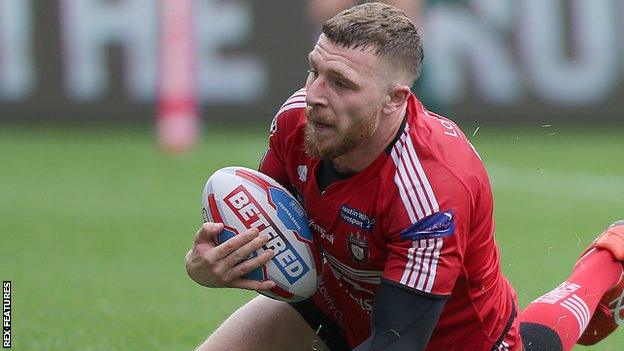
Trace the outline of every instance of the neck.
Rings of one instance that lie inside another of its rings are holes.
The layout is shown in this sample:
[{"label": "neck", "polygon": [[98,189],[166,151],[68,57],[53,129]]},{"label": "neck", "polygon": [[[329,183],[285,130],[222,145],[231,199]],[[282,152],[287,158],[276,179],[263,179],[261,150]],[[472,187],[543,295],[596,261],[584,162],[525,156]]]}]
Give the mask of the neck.
[{"label": "neck", "polygon": [[[407,103],[394,114],[382,117],[382,121],[380,121],[373,135],[361,145],[345,154],[332,159],[332,163],[337,171],[343,173],[356,173],[362,171],[377,159],[380,154],[383,153],[394,139],[401,125],[407,109]],[[381,123],[385,123],[383,127],[379,127]],[[385,124],[388,124],[386,128]]]}]

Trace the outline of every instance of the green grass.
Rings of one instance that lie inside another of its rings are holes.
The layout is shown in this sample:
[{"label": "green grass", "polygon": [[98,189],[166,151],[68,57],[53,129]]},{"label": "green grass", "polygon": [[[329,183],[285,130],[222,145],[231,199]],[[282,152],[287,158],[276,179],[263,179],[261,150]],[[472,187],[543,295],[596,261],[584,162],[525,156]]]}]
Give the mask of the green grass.
[{"label": "green grass", "polygon": [[[200,196],[205,179],[215,169],[230,165],[242,165],[255,168],[266,144],[264,126],[234,133],[235,127],[219,127],[207,130],[198,149],[189,155],[173,157],[160,154],[154,144],[151,132],[137,128],[131,130],[38,128],[0,126],[0,278],[13,281],[13,346],[18,350],[190,350],[231,312],[255,294],[242,291],[199,288],[187,278],[183,266],[183,258],[201,221]],[[472,140],[489,167],[496,199],[497,239],[501,248],[504,271],[517,289],[523,306],[564,279],[581,251],[607,223],[624,216],[624,129],[593,131],[528,128],[521,130],[488,129],[482,126]],[[624,329],[606,341],[589,350],[621,350],[624,340]]]}]

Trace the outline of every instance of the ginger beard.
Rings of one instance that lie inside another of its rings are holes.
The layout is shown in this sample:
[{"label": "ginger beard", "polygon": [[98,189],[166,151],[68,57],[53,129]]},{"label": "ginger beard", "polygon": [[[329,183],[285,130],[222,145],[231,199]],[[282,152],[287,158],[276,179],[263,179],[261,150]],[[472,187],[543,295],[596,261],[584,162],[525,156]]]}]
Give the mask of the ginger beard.
[{"label": "ginger beard", "polygon": [[[357,117],[351,119],[350,123],[343,127],[338,126],[330,119],[315,111],[313,107],[308,106],[306,113],[308,120],[305,130],[305,150],[309,157],[329,160],[345,154],[361,145],[372,137],[377,128],[378,120],[378,116],[380,109],[376,106],[372,106]],[[325,124],[322,130],[318,130],[311,121]]]}]

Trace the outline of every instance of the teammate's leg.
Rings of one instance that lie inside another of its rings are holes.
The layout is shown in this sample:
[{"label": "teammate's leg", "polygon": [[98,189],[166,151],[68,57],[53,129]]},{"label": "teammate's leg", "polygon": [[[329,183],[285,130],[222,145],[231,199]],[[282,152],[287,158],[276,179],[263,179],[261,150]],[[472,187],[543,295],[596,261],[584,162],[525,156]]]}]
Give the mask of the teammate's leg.
[{"label": "teammate's leg", "polygon": [[[622,312],[618,310],[615,316],[608,308],[612,301],[612,296],[623,294],[624,286],[622,282],[624,275],[624,223],[617,222],[598,238],[582,256],[575,266],[571,276],[555,289],[532,302],[521,314],[521,333],[526,351],[540,350],[549,351],[570,350],[581,336],[585,337],[584,329],[590,330],[595,340],[604,338],[617,327],[616,321]],[[601,323],[594,320],[602,313],[604,318],[600,319]],[[604,323],[605,319],[612,323]]]},{"label": "teammate's leg", "polygon": [[237,310],[210,335],[206,341],[198,347],[197,351],[263,351],[267,350],[284,351],[308,351],[312,350],[319,351],[328,350],[307,323],[295,309],[287,303],[273,300],[263,296],[258,296]]}]

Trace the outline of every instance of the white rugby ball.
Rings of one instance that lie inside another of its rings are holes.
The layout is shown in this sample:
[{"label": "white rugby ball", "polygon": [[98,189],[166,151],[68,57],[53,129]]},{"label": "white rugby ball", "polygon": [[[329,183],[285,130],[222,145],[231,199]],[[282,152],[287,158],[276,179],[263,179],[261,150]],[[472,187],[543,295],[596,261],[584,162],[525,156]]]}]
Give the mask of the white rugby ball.
[{"label": "white rugby ball", "polygon": [[260,292],[274,299],[291,302],[301,301],[308,298],[316,291],[321,267],[318,254],[313,245],[313,236],[309,228],[305,211],[295,198],[277,182],[263,173],[244,167],[227,167],[215,171],[206,182],[203,194],[203,216],[205,221],[224,223],[224,229],[218,237],[217,244],[222,243],[247,229],[258,228],[260,234],[269,235],[269,241],[248,258],[254,257],[269,249],[274,249],[274,256],[267,264],[247,274],[246,278],[260,281],[273,280],[277,286],[269,291]]}]

